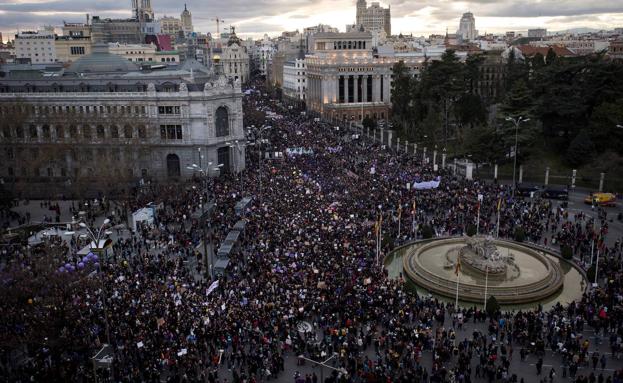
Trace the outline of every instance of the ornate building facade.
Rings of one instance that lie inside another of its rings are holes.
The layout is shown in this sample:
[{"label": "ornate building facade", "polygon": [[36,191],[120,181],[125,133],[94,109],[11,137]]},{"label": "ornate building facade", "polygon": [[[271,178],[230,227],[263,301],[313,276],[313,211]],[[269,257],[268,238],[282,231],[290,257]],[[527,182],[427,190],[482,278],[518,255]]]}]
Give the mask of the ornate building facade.
[{"label": "ornate building facade", "polygon": [[[81,188],[101,190],[142,180],[174,180],[190,177],[198,171],[191,166],[198,165],[209,176],[243,169],[245,154],[240,83],[217,75],[194,61],[175,69],[147,72],[139,71],[135,64],[95,46],[92,54],[76,61],[69,68],[55,74],[45,73],[26,79],[14,70],[0,80],[0,132],[2,136],[0,177],[18,193],[39,197]],[[232,148],[234,140],[242,144]]]},{"label": "ornate building facade", "polygon": [[379,2],[373,2],[369,8],[367,5],[366,0],[358,0],[356,8],[356,25],[361,26],[367,31],[375,32],[383,30],[387,36],[391,36],[391,7],[385,8],[381,7]]},{"label": "ornate building facade", "polygon": [[392,67],[397,61],[402,61],[413,71],[420,71],[424,58],[374,57],[372,47],[372,38],[370,32],[352,32],[350,33],[321,33],[314,36],[313,54],[305,57],[307,81],[307,108],[327,119],[336,120],[354,120],[359,121],[366,117],[381,120],[388,120],[391,110],[391,97]]}]

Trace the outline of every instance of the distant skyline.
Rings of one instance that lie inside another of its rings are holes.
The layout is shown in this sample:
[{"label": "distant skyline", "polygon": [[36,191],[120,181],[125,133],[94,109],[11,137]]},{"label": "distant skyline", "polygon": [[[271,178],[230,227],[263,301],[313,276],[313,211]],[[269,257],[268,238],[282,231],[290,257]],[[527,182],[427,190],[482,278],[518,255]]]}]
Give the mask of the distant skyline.
[{"label": "distant skyline", "polygon": [[[577,28],[612,29],[623,26],[623,1],[601,0],[496,0],[457,1],[449,0],[396,0],[380,2],[384,6],[390,5],[392,9],[392,33],[413,34],[417,36],[434,34],[454,33],[458,28],[460,18],[463,13],[469,11],[475,14],[477,29],[482,33],[503,33],[507,31],[525,31],[530,28],[547,28],[549,32]],[[192,13],[195,31],[216,33],[216,23],[210,19],[218,17],[225,20],[225,26],[234,25],[240,36],[258,38],[266,33],[270,36],[323,23],[344,30],[346,24],[355,23],[355,0],[232,0],[226,1],[186,0],[188,8]],[[113,18],[131,18],[131,0],[0,0],[0,29],[6,42],[18,30],[32,30],[44,25],[60,26],[64,22],[84,22],[87,14]],[[179,17],[185,3],[163,0],[151,0],[157,18],[165,15]]]}]

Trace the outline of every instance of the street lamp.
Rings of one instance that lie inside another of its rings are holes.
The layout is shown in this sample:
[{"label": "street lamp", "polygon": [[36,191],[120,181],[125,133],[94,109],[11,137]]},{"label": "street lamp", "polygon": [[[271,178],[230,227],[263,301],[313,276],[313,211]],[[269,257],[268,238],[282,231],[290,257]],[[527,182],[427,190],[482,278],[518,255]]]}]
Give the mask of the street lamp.
[{"label": "street lamp", "polygon": [[258,133],[258,137],[256,137],[256,143],[258,139],[259,141],[259,145],[257,145],[258,149],[258,158],[259,178],[259,188],[260,202],[261,204],[262,196],[262,159],[261,152],[262,136],[263,132],[267,130],[272,129],[272,126],[268,125],[266,125],[258,129],[256,129]]},{"label": "street lamp", "polygon": [[506,117],[506,121],[512,122],[515,126],[515,143],[514,154],[513,177],[513,185],[512,196],[514,199],[516,187],[516,167],[517,161],[518,139],[518,133],[519,125],[523,122],[527,122],[531,120],[520,116],[516,118],[510,117]]},{"label": "street lamp", "polygon": [[102,234],[107,234],[104,230],[106,226],[111,222],[108,218],[104,220],[104,221],[100,227],[96,232],[89,228],[87,224],[83,222],[79,222],[79,226],[86,229],[88,234],[87,234],[90,240],[91,238],[92,243],[94,243],[96,247],[99,246],[99,242],[102,238]]}]

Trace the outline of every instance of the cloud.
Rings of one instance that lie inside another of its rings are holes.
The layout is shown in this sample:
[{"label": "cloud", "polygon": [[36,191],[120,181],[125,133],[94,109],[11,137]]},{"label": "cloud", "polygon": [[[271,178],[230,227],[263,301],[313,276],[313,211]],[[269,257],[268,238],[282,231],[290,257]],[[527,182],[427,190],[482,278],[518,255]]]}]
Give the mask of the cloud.
[{"label": "cloud", "polygon": [[[529,26],[556,29],[568,22],[578,25],[600,28],[617,26],[623,18],[623,2],[608,0],[484,0],[452,0],[391,0],[393,32],[412,33],[416,35],[445,32],[446,27],[452,32],[457,29],[461,14],[469,10],[474,13],[478,29],[493,32],[501,32]],[[345,25],[355,22],[355,0],[230,0],[226,1],[206,0],[184,0],[192,13],[195,30],[213,33],[216,29],[215,16],[223,19],[226,25],[235,25],[242,36],[260,36],[266,33],[274,34],[286,30],[302,29],[320,23],[329,24],[343,30]],[[0,13],[2,17],[0,31],[6,34],[14,33],[18,29],[35,28],[44,24],[61,25],[63,21],[78,22],[84,21],[86,13],[103,17],[124,18],[131,16],[130,0],[0,0]],[[184,3],[167,0],[151,0],[156,16],[180,16]],[[382,5],[390,0],[383,0]]]}]

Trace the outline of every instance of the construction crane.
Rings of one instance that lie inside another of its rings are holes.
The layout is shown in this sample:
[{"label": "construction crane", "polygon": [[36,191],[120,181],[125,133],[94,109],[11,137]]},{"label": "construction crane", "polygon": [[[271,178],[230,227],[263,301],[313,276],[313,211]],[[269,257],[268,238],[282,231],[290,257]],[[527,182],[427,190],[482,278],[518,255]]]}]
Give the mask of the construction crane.
[{"label": "construction crane", "polygon": [[216,21],[217,29],[217,38],[220,38],[220,25],[224,23],[224,20],[217,17],[215,18],[213,18],[212,21]]}]

